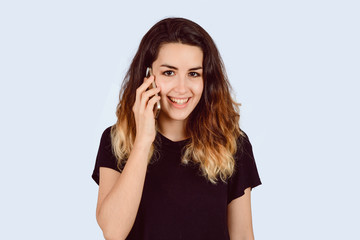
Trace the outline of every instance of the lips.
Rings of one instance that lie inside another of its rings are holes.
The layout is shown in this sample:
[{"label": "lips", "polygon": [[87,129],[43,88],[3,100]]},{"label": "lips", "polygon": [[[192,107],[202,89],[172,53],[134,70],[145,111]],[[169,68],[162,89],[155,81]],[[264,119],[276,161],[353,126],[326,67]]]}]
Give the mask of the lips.
[{"label": "lips", "polygon": [[176,98],[179,99],[183,100],[180,102],[175,102],[170,99],[173,97],[167,97],[170,104],[177,109],[182,109],[186,108],[189,104],[191,100],[191,97],[187,98]]},{"label": "lips", "polygon": [[187,103],[190,98],[191,97],[185,98],[176,98],[168,96],[168,97],[171,101],[175,103],[182,104]]}]

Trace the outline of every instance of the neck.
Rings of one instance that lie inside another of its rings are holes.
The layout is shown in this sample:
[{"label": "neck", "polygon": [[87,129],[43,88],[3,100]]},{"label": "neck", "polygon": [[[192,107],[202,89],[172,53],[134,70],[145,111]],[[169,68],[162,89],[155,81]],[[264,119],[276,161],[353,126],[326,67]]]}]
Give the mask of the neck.
[{"label": "neck", "polygon": [[161,119],[159,115],[158,124],[158,131],[164,136],[172,141],[177,142],[175,141],[180,141],[184,140],[188,138],[185,133],[186,121],[182,121],[172,120]]}]

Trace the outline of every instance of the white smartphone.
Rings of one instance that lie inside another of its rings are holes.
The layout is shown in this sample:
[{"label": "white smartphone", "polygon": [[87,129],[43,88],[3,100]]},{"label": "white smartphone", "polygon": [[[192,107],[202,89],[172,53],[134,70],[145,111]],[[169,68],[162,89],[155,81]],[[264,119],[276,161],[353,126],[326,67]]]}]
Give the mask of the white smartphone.
[{"label": "white smartphone", "polygon": [[[160,101],[158,101],[155,103],[154,110],[154,115],[156,119],[158,118],[159,114],[159,113],[161,109]],[[153,75],[152,72],[152,71],[151,67],[147,67],[146,72],[146,78],[148,78]],[[148,89],[156,88],[157,87],[155,81],[156,80],[154,80]],[[157,92],[156,95],[157,96],[159,96]]]}]

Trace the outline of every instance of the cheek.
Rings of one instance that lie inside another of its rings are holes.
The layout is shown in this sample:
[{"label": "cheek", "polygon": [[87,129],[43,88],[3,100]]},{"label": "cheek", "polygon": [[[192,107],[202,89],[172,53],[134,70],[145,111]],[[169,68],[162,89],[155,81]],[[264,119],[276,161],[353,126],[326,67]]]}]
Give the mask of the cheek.
[{"label": "cheek", "polygon": [[161,79],[156,78],[155,81],[157,87],[161,87],[160,88],[162,92],[164,88],[165,90],[165,86],[163,81],[161,81]]},{"label": "cheek", "polygon": [[155,81],[156,81],[156,85],[161,88],[160,93],[162,95],[167,95],[169,92],[174,86],[172,86],[171,81],[170,83],[168,79],[164,79],[160,77],[157,77]]},{"label": "cheek", "polygon": [[202,94],[203,90],[203,82],[200,82],[194,85],[194,92],[195,92],[200,95]]},{"label": "cheek", "polygon": [[163,82],[160,81],[156,83],[158,88],[159,86],[160,88],[160,95],[167,95],[168,91],[169,91],[169,87],[168,85],[163,83]]}]

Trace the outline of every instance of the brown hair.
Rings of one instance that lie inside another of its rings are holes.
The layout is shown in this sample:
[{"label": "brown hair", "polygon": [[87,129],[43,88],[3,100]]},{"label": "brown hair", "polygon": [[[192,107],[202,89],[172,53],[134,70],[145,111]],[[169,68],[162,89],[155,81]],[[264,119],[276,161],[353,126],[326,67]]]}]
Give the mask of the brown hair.
[{"label": "brown hair", "polygon": [[[239,104],[234,101],[230,93],[232,89],[228,80],[222,59],[213,40],[203,28],[194,22],[183,18],[166,18],[155,24],[143,37],[122,84],[116,114],[118,118],[116,124],[111,127],[112,148],[118,161],[118,167],[120,171],[124,165],[132,149],[136,134],[136,125],[132,108],[135,102],[136,90],[143,82],[146,67],[151,65],[157,58],[160,47],[167,43],[180,43],[200,47],[203,52],[203,69],[204,89],[200,100],[198,104],[189,116],[186,127],[186,134],[191,140],[186,146],[181,162],[186,165],[191,161],[199,164],[203,176],[215,185],[219,176],[223,182],[233,174],[235,161],[233,155],[237,152],[240,136],[245,136],[239,126],[240,117],[239,112]],[[153,143],[148,158],[149,163],[156,150],[155,143]]]}]

